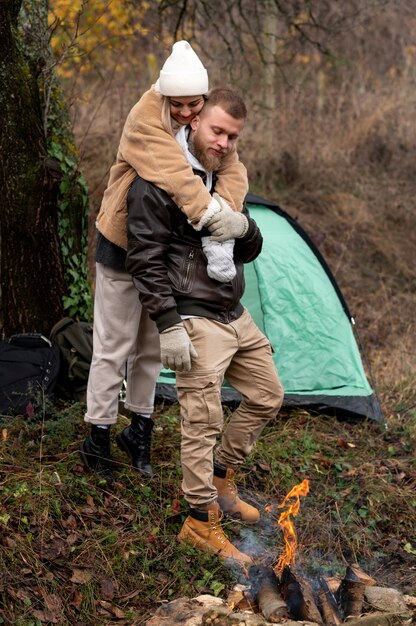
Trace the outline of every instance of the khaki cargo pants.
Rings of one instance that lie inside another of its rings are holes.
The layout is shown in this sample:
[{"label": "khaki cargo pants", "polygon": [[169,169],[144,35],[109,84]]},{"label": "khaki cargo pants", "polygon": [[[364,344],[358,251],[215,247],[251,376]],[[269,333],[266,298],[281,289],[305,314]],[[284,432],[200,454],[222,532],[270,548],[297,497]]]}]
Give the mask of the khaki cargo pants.
[{"label": "khaki cargo pants", "polygon": [[[237,468],[249,454],[266,424],[277,415],[283,400],[283,390],[272,357],[272,351],[269,341],[254,323],[249,313],[246,309],[239,319],[229,324],[223,324],[207,318],[193,318],[184,320],[185,327],[198,354],[190,372],[176,373],[177,389],[181,412],[181,459],[183,474],[182,486],[185,498],[192,508],[214,502],[217,496],[213,481],[213,456],[218,437],[222,434],[221,440],[215,452],[215,460],[227,467]],[[243,396],[242,402],[231,417],[224,431],[223,413],[221,402],[221,388],[224,378]]]}]

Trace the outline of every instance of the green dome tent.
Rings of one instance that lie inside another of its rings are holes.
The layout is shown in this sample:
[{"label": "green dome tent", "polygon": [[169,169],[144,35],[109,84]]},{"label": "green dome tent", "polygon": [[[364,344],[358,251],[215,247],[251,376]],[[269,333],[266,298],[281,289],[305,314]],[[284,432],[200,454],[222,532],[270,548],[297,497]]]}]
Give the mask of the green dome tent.
[{"label": "green dome tent", "polygon": [[[249,193],[247,201],[251,216],[256,220],[264,239],[262,252],[254,262],[245,266],[246,288],[243,301],[256,323],[268,337],[274,349],[274,360],[285,391],[284,406],[300,407],[341,417],[366,418],[382,423],[383,417],[380,405],[368,382],[353,331],[354,321],[337,283],[320,252],[299,224],[277,205]],[[174,371],[162,370],[157,387],[157,396],[170,400],[176,398]],[[223,402],[240,400],[239,393],[225,383],[223,390]]]}]

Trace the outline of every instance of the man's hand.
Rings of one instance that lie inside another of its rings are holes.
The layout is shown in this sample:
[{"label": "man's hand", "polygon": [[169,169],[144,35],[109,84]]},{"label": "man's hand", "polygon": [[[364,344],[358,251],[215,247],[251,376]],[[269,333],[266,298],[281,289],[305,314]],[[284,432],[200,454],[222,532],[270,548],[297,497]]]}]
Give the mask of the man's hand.
[{"label": "man's hand", "polygon": [[234,212],[231,208],[218,194],[214,193],[213,197],[218,201],[221,206],[221,211],[215,214],[206,225],[211,234],[211,241],[222,242],[228,240],[243,237],[247,231],[248,227],[248,221],[245,215],[239,212]]},{"label": "man's hand", "polygon": [[161,359],[163,367],[176,371],[189,371],[191,368],[191,360],[198,356],[196,351],[191,342],[183,324],[179,323],[168,328],[160,333]]}]

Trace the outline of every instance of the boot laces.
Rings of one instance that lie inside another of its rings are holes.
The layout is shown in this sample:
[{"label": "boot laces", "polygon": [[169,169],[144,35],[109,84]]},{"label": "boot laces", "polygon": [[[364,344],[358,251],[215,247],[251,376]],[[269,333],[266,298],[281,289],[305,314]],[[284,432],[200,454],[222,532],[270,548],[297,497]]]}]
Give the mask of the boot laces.
[{"label": "boot laces", "polygon": [[222,512],[220,512],[217,519],[211,520],[211,526],[214,533],[217,538],[223,544],[221,545],[226,545],[227,541],[227,539],[224,533],[222,528],[221,523],[223,516]]},{"label": "boot laces", "polygon": [[236,486],[233,478],[227,478],[227,485],[232,494],[236,499],[238,495],[237,487]]}]

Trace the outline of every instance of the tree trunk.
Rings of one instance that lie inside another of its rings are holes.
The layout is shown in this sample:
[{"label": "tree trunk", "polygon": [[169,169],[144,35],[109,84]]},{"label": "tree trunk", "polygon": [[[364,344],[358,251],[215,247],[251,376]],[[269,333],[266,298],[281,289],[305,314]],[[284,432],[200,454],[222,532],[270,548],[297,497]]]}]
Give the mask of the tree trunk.
[{"label": "tree trunk", "polygon": [[[82,240],[79,230],[84,214],[75,191],[66,205],[72,205],[78,218],[76,228],[67,206],[66,233],[61,233],[63,223],[59,224],[58,197],[62,175],[59,159],[48,157],[48,109],[45,105],[44,69],[47,59],[35,40],[47,41],[47,2],[43,0],[31,4],[39,11],[32,22],[25,14],[25,27],[35,45],[25,50],[18,30],[22,0],[0,1],[0,109],[3,113],[0,128],[0,267],[0,331],[3,337],[18,332],[41,332],[48,335],[51,328],[64,314],[63,301],[71,286],[65,279],[65,270],[62,249],[66,249],[67,258],[74,259],[76,253],[65,244],[65,236],[79,248]],[[67,129],[54,113],[55,126],[53,135],[63,147],[67,142],[61,139]],[[77,181],[76,165],[74,173],[66,174],[66,178]]]},{"label": "tree trunk", "polygon": [[2,192],[0,202],[0,258],[1,320],[4,336],[19,332],[37,331],[48,334],[53,323],[63,315],[62,299],[65,292],[62,260],[58,238],[56,201],[58,181],[48,170],[46,148],[37,81],[17,44],[16,29],[21,0],[11,0],[0,3],[0,79],[2,87],[0,94],[0,110],[4,113],[0,129],[1,166],[0,173],[0,185]]},{"label": "tree trunk", "polygon": [[[264,59],[263,74],[263,101],[268,110],[273,113],[276,106],[276,70],[277,66],[276,57],[276,46],[278,26],[278,18],[276,14],[276,10],[274,4],[271,0],[265,0],[264,5],[263,27],[261,35]],[[274,137],[271,134],[269,138]]]}]

